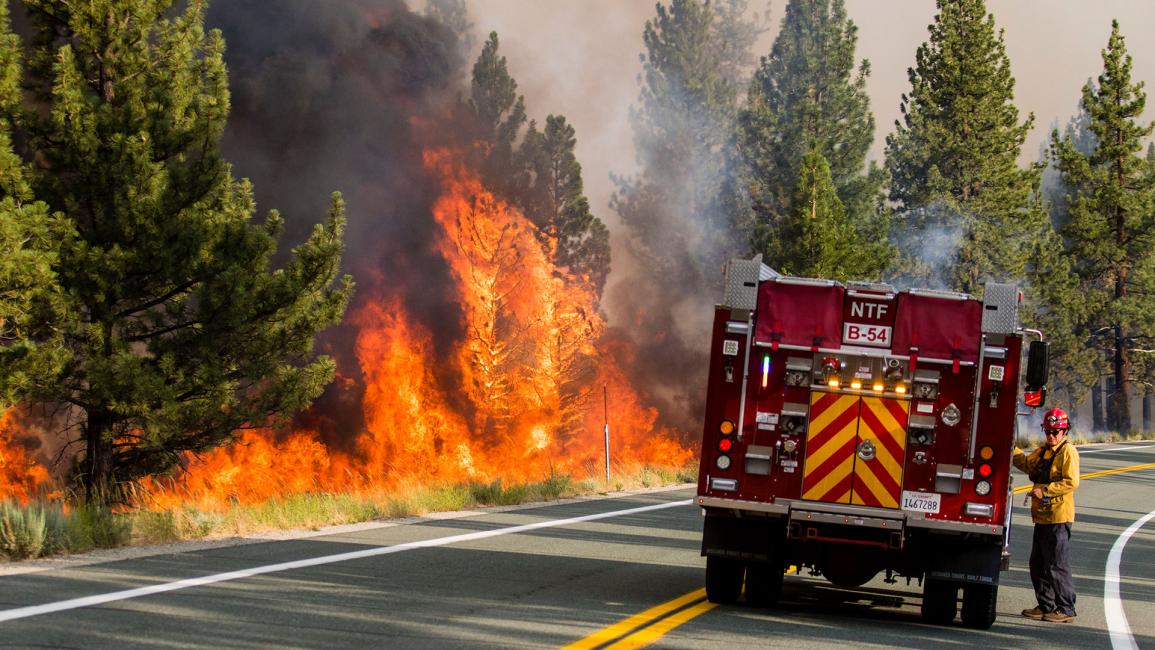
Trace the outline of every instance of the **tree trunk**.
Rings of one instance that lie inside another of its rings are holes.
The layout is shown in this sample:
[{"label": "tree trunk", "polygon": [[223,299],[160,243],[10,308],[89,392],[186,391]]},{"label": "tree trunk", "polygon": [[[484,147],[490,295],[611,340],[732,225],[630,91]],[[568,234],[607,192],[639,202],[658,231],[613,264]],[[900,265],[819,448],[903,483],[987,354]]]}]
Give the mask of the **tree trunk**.
[{"label": "tree trunk", "polygon": [[1129,351],[1126,341],[1128,331],[1125,326],[1117,325],[1114,346],[1113,364],[1114,392],[1112,397],[1111,420],[1113,430],[1121,435],[1128,435],[1133,429],[1130,408],[1132,389],[1130,378],[1130,365]]},{"label": "tree trunk", "polygon": [[1151,393],[1149,392],[1144,395],[1142,402],[1142,430],[1145,432],[1151,432],[1151,409],[1153,397]]},{"label": "tree trunk", "polygon": [[83,466],[83,484],[86,500],[90,503],[108,504],[112,496],[112,478],[113,474],[111,429],[112,425],[112,413],[106,410],[89,410],[85,430],[86,451]]},{"label": "tree trunk", "polygon": [[1091,390],[1092,406],[1092,432],[1097,432],[1106,430],[1104,411],[1102,381],[1101,378],[1094,383]]}]

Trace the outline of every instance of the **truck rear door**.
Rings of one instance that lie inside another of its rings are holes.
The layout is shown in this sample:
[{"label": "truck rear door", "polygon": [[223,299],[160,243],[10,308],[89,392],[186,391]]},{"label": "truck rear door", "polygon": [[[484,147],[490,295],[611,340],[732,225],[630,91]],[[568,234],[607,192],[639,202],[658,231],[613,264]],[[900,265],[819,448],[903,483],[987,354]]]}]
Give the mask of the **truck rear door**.
[{"label": "truck rear door", "polygon": [[896,509],[900,506],[909,404],[909,399],[842,393],[816,389],[811,392],[809,426],[807,432],[803,473],[802,499],[830,503],[846,503]]}]

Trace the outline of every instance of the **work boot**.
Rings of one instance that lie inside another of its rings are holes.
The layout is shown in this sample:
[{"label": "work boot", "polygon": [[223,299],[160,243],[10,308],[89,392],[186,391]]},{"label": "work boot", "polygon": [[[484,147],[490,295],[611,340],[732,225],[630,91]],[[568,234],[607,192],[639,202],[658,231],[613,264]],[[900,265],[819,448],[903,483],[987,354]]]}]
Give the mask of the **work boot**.
[{"label": "work boot", "polygon": [[1046,612],[1035,606],[1034,608],[1022,610],[1022,616],[1035,620],[1042,620]]},{"label": "work boot", "polygon": [[1074,620],[1075,616],[1056,611],[1047,613],[1042,616],[1042,620],[1044,621],[1056,623],[1067,623]]}]

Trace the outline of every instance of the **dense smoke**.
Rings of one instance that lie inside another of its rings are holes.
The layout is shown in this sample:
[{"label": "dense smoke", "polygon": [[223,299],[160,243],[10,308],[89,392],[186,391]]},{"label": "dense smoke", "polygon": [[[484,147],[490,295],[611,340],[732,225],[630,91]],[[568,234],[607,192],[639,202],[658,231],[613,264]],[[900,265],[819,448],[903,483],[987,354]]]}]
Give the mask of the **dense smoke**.
[{"label": "dense smoke", "polygon": [[[285,216],[287,242],[299,242],[323,215],[331,192],[341,191],[347,203],[346,268],[358,282],[359,290],[348,312],[374,297],[372,288],[381,284],[399,293],[409,312],[442,340],[457,340],[462,333],[447,268],[431,243],[436,226],[430,214],[439,189],[422,171],[422,144],[417,141],[423,120],[440,118],[450,111],[459,94],[466,66],[456,35],[437,22],[411,12],[401,0],[363,0],[335,3],[301,0],[271,3],[254,0],[234,0],[214,4],[207,18],[207,26],[221,29],[225,35],[233,104],[223,149],[237,175],[253,180],[260,210],[277,209]],[[327,444],[352,443],[352,433],[362,430],[359,383],[337,380],[305,419],[318,428]],[[346,323],[325,335],[323,343],[337,359],[339,374],[352,377],[358,372],[352,349],[354,329]]]}]

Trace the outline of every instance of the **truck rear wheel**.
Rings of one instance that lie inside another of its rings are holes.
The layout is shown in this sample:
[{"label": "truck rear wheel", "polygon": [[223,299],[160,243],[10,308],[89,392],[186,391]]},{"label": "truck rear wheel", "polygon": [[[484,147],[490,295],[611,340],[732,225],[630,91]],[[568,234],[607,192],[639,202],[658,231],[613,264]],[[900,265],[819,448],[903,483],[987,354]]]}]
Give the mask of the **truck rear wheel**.
[{"label": "truck rear wheel", "polygon": [[768,607],[777,603],[780,598],[783,586],[783,567],[777,563],[752,563],[747,566],[745,592],[747,603],[754,606],[763,607]]},{"label": "truck rear wheel", "polygon": [[963,603],[961,613],[962,622],[967,627],[977,629],[990,629],[996,617],[997,595],[998,585],[965,585],[963,589]]},{"label": "truck rear wheel", "polygon": [[718,557],[708,556],[706,567],[706,594],[709,601],[718,604],[732,604],[737,601],[742,592],[744,565],[738,561]]},{"label": "truck rear wheel", "polygon": [[955,617],[957,611],[958,585],[954,583],[929,578],[924,581],[923,590],[923,601],[921,611],[923,619],[929,623],[941,625],[949,624]]}]

